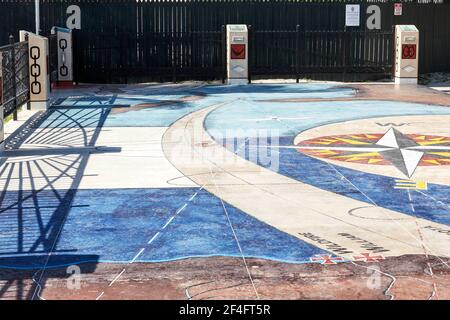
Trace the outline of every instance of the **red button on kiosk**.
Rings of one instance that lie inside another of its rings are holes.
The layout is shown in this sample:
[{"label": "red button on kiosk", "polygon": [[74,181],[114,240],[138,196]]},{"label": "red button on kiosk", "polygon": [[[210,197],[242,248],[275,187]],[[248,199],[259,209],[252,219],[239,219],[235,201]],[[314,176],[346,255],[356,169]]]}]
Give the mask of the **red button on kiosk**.
[{"label": "red button on kiosk", "polygon": [[231,44],[231,51],[230,49],[231,55],[231,59],[245,59],[246,57],[245,53],[246,49],[245,44]]},{"label": "red button on kiosk", "polygon": [[416,59],[416,44],[403,44],[402,47],[402,58],[405,59]]}]

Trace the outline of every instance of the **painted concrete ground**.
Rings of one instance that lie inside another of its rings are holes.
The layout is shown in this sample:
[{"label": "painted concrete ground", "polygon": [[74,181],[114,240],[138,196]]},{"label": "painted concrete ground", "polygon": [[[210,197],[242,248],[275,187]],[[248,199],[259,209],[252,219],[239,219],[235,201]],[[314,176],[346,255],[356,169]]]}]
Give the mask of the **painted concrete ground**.
[{"label": "painted concrete ground", "polygon": [[[293,148],[295,136],[304,131],[332,123],[346,122],[350,120],[377,118],[379,125],[375,130],[383,134],[393,127],[401,129],[403,125],[410,125],[404,120],[406,115],[436,115],[427,122],[432,126],[440,115],[449,115],[449,108],[410,103],[378,101],[336,101],[332,102],[307,102],[302,104],[288,103],[274,107],[274,103],[260,103],[257,107],[251,105],[247,108],[242,108],[242,104],[238,105],[232,104],[216,110],[207,116],[205,125],[211,135],[225,136],[225,131],[232,127],[238,132],[244,125],[255,132],[265,129],[276,130],[279,135],[276,139],[279,143],[270,149],[280,154],[277,169],[279,173],[322,189],[369,203],[375,202],[379,206],[444,224],[450,225],[450,181],[448,176],[450,161],[450,137],[445,137],[435,139],[442,162],[431,159],[421,165],[436,165],[433,171],[444,170],[445,180],[440,184],[427,183],[427,190],[409,189],[396,189],[397,180],[402,179],[410,180],[407,175],[398,174],[392,177],[380,174],[372,174],[339,166],[340,162],[335,162],[337,169],[328,162],[322,161],[330,159],[300,152],[301,148]],[[371,154],[366,159],[354,159],[364,152],[351,153],[351,157],[345,157],[341,154],[334,154],[347,163],[360,160],[366,160],[366,164],[372,158],[377,158],[377,154]],[[365,145],[355,134],[373,133],[372,127],[367,133],[358,128],[353,134],[346,137],[353,145],[359,142],[358,146]],[[252,148],[258,148],[247,143],[245,152],[247,156]],[[249,121],[249,119],[263,119],[279,119],[279,121]],[[261,161],[255,161],[258,165],[265,166]],[[232,152],[238,152],[236,144]],[[428,118],[419,117],[421,122]],[[339,135],[331,135],[328,139]],[[443,126],[449,126],[447,121]],[[300,115],[300,120],[295,119]]]},{"label": "painted concrete ground", "polygon": [[6,150],[0,169],[0,268],[35,271],[32,280],[40,289],[46,270],[78,264],[109,264],[160,263],[191,258],[233,257],[245,260],[253,258],[298,264],[333,264],[354,261],[368,262],[411,254],[445,259],[449,257],[450,209],[450,109],[445,105],[357,98],[358,89],[330,84],[303,83],[241,86],[204,85],[154,86],[103,86],[57,91],[53,94],[52,109],[36,114],[7,139]]}]

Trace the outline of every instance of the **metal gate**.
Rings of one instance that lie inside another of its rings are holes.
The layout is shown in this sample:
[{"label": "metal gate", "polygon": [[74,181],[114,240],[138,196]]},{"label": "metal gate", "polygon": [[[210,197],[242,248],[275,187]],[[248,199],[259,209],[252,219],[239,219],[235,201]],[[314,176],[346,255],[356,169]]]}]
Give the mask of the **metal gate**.
[{"label": "metal gate", "polygon": [[3,106],[3,116],[6,117],[12,113],[17,121],[17,108],[22,105],[29,102],[29,73],[28,50],[28,41],[14,43],[14,39],[11,35],[9,45],[0,47],[1,62],[0,81],[1,92],[0,95],[0,101]]}]

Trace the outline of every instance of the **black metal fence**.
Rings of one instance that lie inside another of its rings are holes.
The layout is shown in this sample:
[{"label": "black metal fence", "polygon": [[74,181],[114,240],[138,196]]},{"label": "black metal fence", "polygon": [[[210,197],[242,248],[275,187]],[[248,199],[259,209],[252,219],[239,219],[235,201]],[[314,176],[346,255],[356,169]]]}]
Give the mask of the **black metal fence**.
[{"label": "black metal fence", "polygon": [[366,77],[372,75],[380,77],[392,75],[394,48],[394,39],[392,31],[370,30],[372,31],[350,30],[327,31],[321,30],[302,30],[299,25],[294,31],[252,31],[250,39],[250,53],[249,53],[252,76],[285,76],[309,77],[319,74],[327,74],[328,78],[335,74],[345,80],[348,74],[358,74],[365,73]]},{"label": "black metal fence", "polygon": [[[95,33],[80,31],[74,32],[75,52],[75,79],[80,82],[114,82],[121,83],[145,81],[174,81],[195,79],[200,80],[224,79],[225,75],[225,36],[223,25],[220,31],[188,32],[164,32],[140,34],[124,33],[115,34]],[[252,30],[250,34],[249,53],[251,74],[254,78],[263,77],[313,77],[319,74],[346,80],[358,74],[362,74],[359,79],[366,79],[370,77],[385,77],[391,74],[393,62],[393,31],[345,31],[326,31],[302,30],[298,27],[290,31],[270,31]]]},{"label": "black metal fence", "polygon": [[[45,34],[53,25],[65,27],[74,19],[74,6],[80,10],[79,21],[83,39],[76,51],[82,53],[81,60],[86,62],[79,71],[80,80],[90,79],[96,82],[123,82],[151,75],[150,80],[169,80],[190,77],[202,79],[205,74],[217,76],[221,62],[219,36],[221,25],[232,23],[252,25],[254,30],[253,59],[254,74],[275,74],[275,69],[291,75],[296,63],[292,55],[296,41],[293,34],[296,25],[300,25],[305,39],[310,39],[303,47],[298,66],[307,61],[315,67],[310,70],[317,75],[325,74],[323,66],[333,66],[335,71],[341,69],[350,74],[354,71],[364,70],[385,72],[391,63],[387,50],[391,50],[389,40],[367,40],[383,38],[380,32],[390,33],[395,24],[415,24],[420,30],[419,72],[423,73],[439,71],[450,71],[450,24],[448,20],[450,13],[450,0],[322,0],[318,1],[302,0],[188,0],[184,1],[156,0],[41,0],[41,27]],[[0,0],[0,43],[6,43],[9,34],[15,34],[21,29],[34,30],[34,0]],[[346,30],[358,32],[345,48],[350,55],[345,62],[338,57],[344,48],[339,38],[344,37],[345,7],[348,3],[357,3],[361,5],[360,26]],[[369,29],[369,22],[376,10],[380,10],[376,30]],[[403,3],[402,15],[394,16],[394,3]],[[109,59],[111,68],[103,68],[97,64],[104,59]],[[372,44],[357,43],[357,37],[364,37],[364,41]],[[191,56],[193,52],[206,55],[206,58]],[[194,59],[209,61],[208,67]],[[197,41],[204,44],[190,45],[188,41]],[[120,53],[119,46],[130,49]],[[205,43],[213,46],[210,52]],[[132,75],[124,79],[128,70]],[[361,54],[356,47],[365,49]],[[263,37],[270,38],[270,42],[265,41]],[[374,57],[379,51],[382,56]],[[160,43],[150,45],[151,41]],[[149,53],[142,48],[149,48]]]},{"label": "black metal fence", "polygon": [[366,30],[346,30],[342,31],[327,32],[319,31],[299,31],[300,42],[299,68],[302,72],[308,74],[321,73],[342,73],[345,80],[348,74],[363,74],[385,76],[391,75],[394,62],[394,36],[392,31]]},{"label": "black metal fence", "polygon": [[123,83],[141,81],[173,81],[194,79],[203,80],[212,80],[221,76],[224,62],[223,57],[222,31],[202,32],[157,32],[135,34],[131,33],[92,33],[77,30],[74,34],[74,75],[77,82],[118,82]]},{"label": "black metal fence", "polygon": [[48,35],[44,35],[48,38],[49,48],[49,58],[48,65],[50,77],[50,82],[52,83],[50,84],[55,83],[58,81],[58,50],[57,35],[55,34],[46,34]]},{"label": "black metal fence", "polygon": [[17,120],[17,108],[24,104],[29,102],[30,95],[29,92],[29,80],[28,45],[27,41],[15,43],[13,37],[11,36],[9,45],[0,47],[1,62],[0,81],[0,102],[3,106],[3,116],[6,117],[13,113],[14,117],[14,120]]},{"label": "black metal fence", "polygon": [[[166,32],[219,31],[222,24],[239,23],[252,25],[255,30],[291,30],[298,24],[305,30],[343,30],[345,23],[345,3],[357,3],[361,5],[361,18],[359,30],[366,30],[368,20],[371,15],[366,12],[370,6],[377,6],[380,10],[380,30],[390,31],[395,24],[415,24],[421,32],[420,43],[421,50],[420,59],[420,71],[424,73],[436,71],[450,71],[450,37],[450,24],[448,20],[450,13],[450,0],[339,0],[322,0],[318,1],[296,0],[216,0],[212,1],[196,0],[179,1],[165,0],[152,1],[120,0],[41,0],[41,27],[44,33],[48,31],[55,25],[65,27],[72,16],[71,6],[75,5],[80,8],[81,30],[99,33],[115,33],[130,32],[134,34],[150,32]],[[9,34],[17,35],[19,29],[34,30],[34,0],[0,0],[0,44],[7,44]],[[394,3],[403,3],[402,15],[394,16]]]}]

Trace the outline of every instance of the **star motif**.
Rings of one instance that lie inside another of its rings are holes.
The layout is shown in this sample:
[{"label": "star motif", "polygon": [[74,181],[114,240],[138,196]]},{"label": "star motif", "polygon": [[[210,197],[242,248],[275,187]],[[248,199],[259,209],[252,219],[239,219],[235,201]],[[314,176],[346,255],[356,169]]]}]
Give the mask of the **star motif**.
[{"label": "star motif", "polygon": [[421,145],[409,137],[405,135],[396,129],[391,127],[378,141],[371,145],[366,143],[358,144],[341,144],[337,146],[298,145],[296,148],[307,150],[327,150],[334,151],[355,152],[355,157],[360,153],[375,152],[379,154],[382,158],[390,163],[401,172],[409,178],[411,178],[424,155],[430,152],[446,152],[450,151],[450,146],[446,145]]}]

